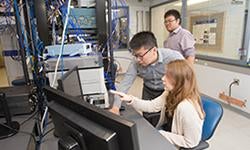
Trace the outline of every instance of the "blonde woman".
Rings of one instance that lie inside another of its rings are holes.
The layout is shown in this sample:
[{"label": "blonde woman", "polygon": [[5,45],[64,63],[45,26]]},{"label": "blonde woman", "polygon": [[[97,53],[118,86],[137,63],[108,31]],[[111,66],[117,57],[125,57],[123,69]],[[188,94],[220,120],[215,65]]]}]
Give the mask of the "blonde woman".
[{"label": "blonde woman", "polygon": [[161,128],[159,131],[165,138],[178,147],[191,148],[197,146],[201,140],[202,130],[205,114],[201,102],[195,76],[194,71],[191,65],[185,60],[176,60],[169,63],[166,67],[166,72],[162,79],[164,86],[165,90],[163,94],[156,98],[150,101],[145,101],[133,96],[125,94],[121,92],[116,92],[116,94],[120,96],[122,100],[133,106],[136,110],[144,112],[156,112],[161,111],[161,116],[157,126]]}]

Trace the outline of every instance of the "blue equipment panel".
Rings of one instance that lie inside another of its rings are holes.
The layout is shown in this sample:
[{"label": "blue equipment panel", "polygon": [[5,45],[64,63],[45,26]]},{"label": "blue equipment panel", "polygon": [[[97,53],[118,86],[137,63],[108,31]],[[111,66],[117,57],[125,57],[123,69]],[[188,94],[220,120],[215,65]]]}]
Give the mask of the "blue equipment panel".
[{"label": "blue equipment panel", "polygon": [[96,9],[94,8],[72,8],[70,11],[69,19],[71,19],[73,21],[74,25],[75,26],[73,26],[69,24],[68,28],[72,29],[73,28],[80,28],[84,29],[89,28],[96,28]]}]

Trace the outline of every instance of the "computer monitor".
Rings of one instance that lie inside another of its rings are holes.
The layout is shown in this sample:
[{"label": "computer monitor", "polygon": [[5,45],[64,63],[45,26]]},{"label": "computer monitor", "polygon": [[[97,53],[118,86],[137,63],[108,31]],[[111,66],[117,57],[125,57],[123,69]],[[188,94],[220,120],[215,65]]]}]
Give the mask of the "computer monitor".
[{"label": "computer monitor", "polygon": [[45,87],[45,91],[47,98],[49,102],[48,108],[55,126],[55,130],[54,134],[59,137],[59,147],[64,147],[64,149],[66,145],[74,145],[81,149],[86,150],[139,150],[138,138],[136,124],[120,116],[111,113],[106,110],[96,107],[86,102],[79,102],[78,98],[72,97],[58,90],[49,87]]},{"label": "computer monitor", "polygon": [[64,74],[62,75],[60,79],[58,79],[58,89],[66,93],[67,94],[68,94],[75,97],[79,97],[83,98],[83,94],[81,84],[79,75],[78,68],[79,67],[75,66]]},{"label": "computer monitor", "polygon": [[[60,79],[58,79],[58,89],[70,95],[75,97],[79,97],[82,99],[83,99],[91,104],[95,105],[95,106],[103,108],[107,108],[105,102],[105,94],[103,93],[92,93],[90,94],[84,93],[81,82],[79,74],[78,68],[76,65],[75,67],[71,69],[64,74],[62,75]],[[97,91],[99,90],[97,89],[96,89]],[[85,73],[87,73],[86,71]],[[109,106],[108,104],[107,106]]]}]

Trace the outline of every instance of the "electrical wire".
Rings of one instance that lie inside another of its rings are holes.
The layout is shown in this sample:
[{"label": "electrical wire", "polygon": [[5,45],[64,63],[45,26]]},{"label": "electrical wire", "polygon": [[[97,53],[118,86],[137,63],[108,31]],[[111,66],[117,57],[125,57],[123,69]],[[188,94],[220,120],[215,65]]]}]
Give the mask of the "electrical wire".
[{"label": "electrical wire", "polygon": [[34,134],[32,133],[30,133],[25,131],[19,130],[15,130],[17,129],[12,128],[9,126],[3,123],[0,123],[0,125],[4,126],[5,127],[18,133],[23,133],[28,135],[32,135],[30,136],[32,137],[35,142],[36,140],[36,138]]},{"label": "electrical wire", "polygon": [[44,137],[49,133],[54,130],[56,129],[54,128],[53,128],[49,130],[43,134],[43,138]]},{"label": "electrical wire", "polygon": [[68,0],[67,10],[66,19],[65,17],[65,22],[62,35],[62,41],[59,55],[57,60],[54,74],[54,78],[52,83],[52,87],[54,87],[55,83],[57,78],[56,79],[57,75],[57,72],[59,64],[63,51],[64,46],[65,34],[66,29],[68,24],[68,20],[70,12],[70,6],[71,0]]},{"label": "electrical wire", "polygon": [[37,115],[38,111],[35,112],[28,118],[19,124],[21,125],[21,126],[33,118]]},{"label": "electrical wire", "polygon": [[40,126],[41,132],[43,135],[44,127],[44,123],[45,119],[47,116],[48,111],[48,107],[46,105],[44,112],[44,114],[42,118]]},{"label": "electrical wire", "polygon": [[[54,78],[52,83],[52,87],[54,87],[56,79],[57,79],[57,72],[60,60],[63,52],[64,46],[65,35],[68,23],[68,20],[70,12],[70,8],[71,0],[68,0],[67,10],[66,19],[65,17],[65,22],[62,35],[62,41],[59,55],[57,60],[54,74]],[[42,134],[44,130],[44,122],[48,112],[48,108],[46,105],[45,109],[41,122],[40,126],[41,132]]]},{"label": "electrical wire", "polygon": [[[43,138],[51,132],[55,130],[55,128],[52,128],[46,132],[42,135],[42,139]],[[44,143],[46,140],[45,139],[41,141],[40,144]],[[47,138],[47,140],[48,140],[48,139]]]}]

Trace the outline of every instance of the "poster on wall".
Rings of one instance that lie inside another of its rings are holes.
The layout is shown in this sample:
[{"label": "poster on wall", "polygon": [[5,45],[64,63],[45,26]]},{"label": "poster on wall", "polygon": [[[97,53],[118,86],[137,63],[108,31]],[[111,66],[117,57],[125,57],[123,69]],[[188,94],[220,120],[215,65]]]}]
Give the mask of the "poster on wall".
[{"label": "poster on wall", "polygon": [[194,37],[196,42],[196,46],[197,50],[212,51],[222,51],[223,33],[223,22],[224,14],[223,12],[221,13],[211,14],[205,15],[191,16],[191,23],[190,27],[191,27],[190,31],[191,31]]},{"label": "poster on wall", "polygon": [[198,21],[197,20],[193,26],[193,34],[197,44],[201,44],[214,45],[216,44],[216,34],[217,20],[215,19],[208,19],[206,20]]}]

